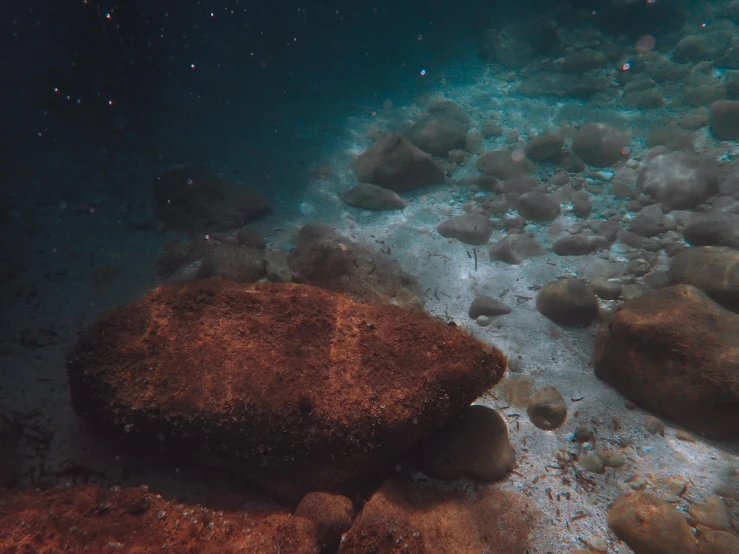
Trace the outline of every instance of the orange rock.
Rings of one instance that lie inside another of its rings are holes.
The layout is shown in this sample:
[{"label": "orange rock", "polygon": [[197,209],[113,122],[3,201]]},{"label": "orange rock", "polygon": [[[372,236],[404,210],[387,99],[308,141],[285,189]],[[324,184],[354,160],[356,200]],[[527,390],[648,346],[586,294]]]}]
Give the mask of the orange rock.
[{"label": "orange rock", "polygon": [[352,502],[349,498],[343,496],[320,492],[312,492],[304,496],[295,510],[295,515],[308,519],[314,522],[317,528],[319,544],[324,552],[336,552],[342,534],[350,529],[354,515],[354,510]]},{"label": "orange rock", "polygon": [[94,485],[75,485],[45,490],[33,489],[10,491],[0,496],[0,552],[126,552],[132,554],[146,554],[163,551],[180,552],[197,552],[201,554],[222,554],[232,552],[276,552],[298,554],[317,554],[316,528],[310,520],[284,513],[268,515],[218,511],[166,500],[142,487],[105,489]]},{"label": "orange rock", "polygon": [[618,498],[608,512],[608,525],[620,539],[624,541],[636,554],[696,554],[696,548],[691,529],[683,515],[675,508],[652,493],[636,492]]},{"label": "orange rock", "polygon": [[171,449],[205,453],[241,471],[257,485],[277,495],[297,500],[311,490],[332,491],[378,470],[460,412],[502,377],[506,361],[501,352],[438,320],[389,305],[365,305],[346,296],[304,285],[269,283],[245,285],[219,280],[164,284],[140,301],[115,309],[82,335],[67,363],[74,408],[81,415],[159,444]]},{"label": "orange rock", "polygon": [[539,513],[532,503],[522,496],[488,487],[469,492],[462,487],[452,490],[445,486],[443,490],[431,482],[422,484],[390,478],[367,503],[340,545],[339,554],[365,554],[371,551],[386,554],[401,553],[438,554],[453,552],[457,554],[523,554]]}]

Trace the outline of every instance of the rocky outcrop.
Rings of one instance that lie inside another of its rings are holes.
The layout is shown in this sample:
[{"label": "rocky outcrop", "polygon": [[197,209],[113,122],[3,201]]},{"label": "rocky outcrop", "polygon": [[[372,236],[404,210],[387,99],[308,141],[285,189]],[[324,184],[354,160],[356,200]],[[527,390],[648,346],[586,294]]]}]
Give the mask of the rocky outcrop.
[{"label": "rocky outcrop", "polygon": [[68,359],[68,372],[74,408],[78,414],[144,441],[152,441],[180,455],[188,453],[219,465],[227,465],[273,494],[294,500],[312,490],[332,491],[379,470],[398,455],[422,441],[498,381],[506,368],[503,353],[434,318],[385,304],[373,305],[358,303],[347,296],[304,285],[272,284],[243,285],[219,279],[162,285],[141,300],[111,311],[82,335]]}]

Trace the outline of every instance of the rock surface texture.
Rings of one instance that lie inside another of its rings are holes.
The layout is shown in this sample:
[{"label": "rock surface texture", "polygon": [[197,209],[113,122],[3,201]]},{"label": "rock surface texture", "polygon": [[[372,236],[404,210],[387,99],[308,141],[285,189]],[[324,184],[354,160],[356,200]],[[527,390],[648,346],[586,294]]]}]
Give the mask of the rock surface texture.
[{"label": "rock surface texture", "polygon": [[226,552],[281,552],[285,554],[318,554],[317,531],[313,521],[285,513],[266,515],[247,512],[225,512],[166,500],[142,487],[106,489],[93,485],[73,485],[48,490],[26,489],[4,493],[0,498],[0,552],[122,552],[137,554],[165,551],[178,552],[197,552],[201,554],[222,554]]},{"label": "rock surface texture", "polygon": [[78,414],[146,440],[159,441],[177,451],[194,452],[235,468],[268,492],[293,500],[312,490],[334,491],[379,469],[460,412],[501,378],[506,364],[503,354],[457,329],[425,315],[388,305],[366,305],[340,294],[304,285],[273,284],[243,285],[218,279],[162,285],[143,299],[112,311],[83,334],[67,361],[74,408]]}]

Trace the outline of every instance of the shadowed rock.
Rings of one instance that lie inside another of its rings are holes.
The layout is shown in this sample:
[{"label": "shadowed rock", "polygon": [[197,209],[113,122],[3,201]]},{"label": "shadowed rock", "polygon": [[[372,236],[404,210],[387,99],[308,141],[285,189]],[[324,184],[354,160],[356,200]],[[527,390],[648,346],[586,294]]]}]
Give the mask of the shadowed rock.
[{"label": "shadowed rock", "polygon": [[593,360],[595,374],[642,408],[667,417],[695,432],[713,438],[730,437],[739,432],[739,316],[719,306],[697,288],[687,285],[675,285],[640,297],[621,306],[601,325],[597,333]]},{"label": "shadowed rock", "polygon": [[709,159],[690,154],[678,153],[666,153],[653,157],[641,172],[638,179],[638,185],[643,192],[673,209],[690,209],[704,202],[719,189],[719,177],[716,165]]},{"label": "shadowed rock", "polygon": [[430,106],[426,115],[412,125],[407,134],[408,140],[423,151],[439,157],[447,156],[450,150],[464,148],[467,135],[471,124],[469,118],[461,107],[450,101],[440,101]]},{"label": "shadowed rock", "polygon": [[463,215],[456,216],[444,221],[437,226],[437,230],[444,238],[453,238],[467,244],[474,245],[484,245],[488,243],[493,231],[493,225],[491,220],[482,213],[471,212]]},{"label": "shadowed rock", "polygon": [[396,210],[403,209],[407,206],[407,202],[401,198],[398,194],[391,190],[380,186],[369,183],[360,183],[341,193],[341,199],[348,204],[356,208],[371,210]]},{"label": "shadowed rock", "polygon": [[597,298],[589,286],[573,278],[564,278],[552,282],[543,287],[538,293],[536,299],[536,306],[538,311],[552,321],[561,325],[570,326],[588,325],[599,316],[599,306]]},{"label": "shadowed rock", "polygon": [[271,208],[263,197],[246,185],[219,176],[202,166],[184,165],[169,170],[153,184],[157,218],[164,222],[169,229],[197,234],[235,229],[271,213]]},{"label": "shadowed rock", "polygon": [[405,307],[416,309],[423,307],[422,292],[415,278],[401,269],[396,260],[380,253],[365,245],[354,242],[327,225],[310,223],[301,228],[294,242],[294,247],[287,256],[287,261],[292,272],[294,281],[350,294],[353,298],[366,302],[390,302]]},{"label": "shadowed rock", "polygon": [[74,409],[78,414],[146,440],[164,439],[163,445],[176,451],[192,452],[233,468],[273,494],[294,499],[311,490],[334,491],[379,469],[460,412],[502,377],[506,361],[501,352],[434,318],[388,305],[363,305],[343,295],[304,285],[271,284],[244,285],[220,280],[164,284],[142,299],[112,311],[82,335],[67,362]]},{"label": "shadowed rock", "polygon": [[514,466],[514,454],[509,441],[506,424],[501,415],[493,409],[478,404],[466,409],[460,416],[449,423],[420,448],[420,459],[424,472],[431,477],[448,480],[458,479],[465,476],[480,481],[498,481],[506,477]]},{"label": "shadowed rock", "polygon": [[387,134],[380,138],[354,161],[351,166],[358,180],[387,188],[397,192],[402,192],[427,185],[443,183],[445,179],[444,171],[430,156],[419,149],[406,139],[396,134]]}]

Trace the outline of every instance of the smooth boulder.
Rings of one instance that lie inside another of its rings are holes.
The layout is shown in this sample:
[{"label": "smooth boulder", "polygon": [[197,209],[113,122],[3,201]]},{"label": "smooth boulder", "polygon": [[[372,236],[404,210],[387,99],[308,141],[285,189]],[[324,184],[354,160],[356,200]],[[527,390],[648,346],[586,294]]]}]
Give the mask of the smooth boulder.
[{"label": "smooth boulder", "polygon": [[359,181],[374,184],[398,192],[402,192],[428,185],[444,183],[445,177],[444,170],[427,154],[399,135],[390,133],[381,137],[351,163],[351,167]]},{"label": "smooth boulder", "polygon": [[646,194],[658,201],[673,209],[690,209],[704,202],[711,196],[717,192],[719,187],[719,177],[716,165],[711,160],[695,155],[675,152],[657,155],[649,161],[638,177],[638,187]]},{"label": "smooth boulder", "polygon": [[739,312],[739,251],[725,247],[694,247],[686,249],[674,257],[671,261],[668,275],[670,284],[680,284],[691,285],[701,290],[717,303],[734,312]]},{"label": "smooth boulder", "polygon": [[152,184],[156,217],[164,223],[168,229],[198,235],[239,228],[252,221],[258,220],[271,213],[271,208],[263,196],[245,184],[236,182],[216,174],[204,166],[185,164],[169,169]]},{"label": "smooth boulder", "polygon": [[396,210],[403,209],[407,206],[407,202],[400,197],[397,193],[392,190],[376,185],[369,183],[360,183],[343,192],[340,196],[342,200],[346,203],[356,208],[363,209],[380,211],[381,210]]},{"label": "smooth boulder", "polygon": [[437,230],[444,238],[453,238],[470,245],[483,245],[487,244],[493,232],[493,223],[488,217],[479,213],[472,212],[462,215],[456,216],[444,221],[437,226]]},{"label": "smooth boulder", "polygon": [[690,527],[682,513],[672,506],[652,493],[646,492],[636,492],[619,497],[608,511],[608,525],[618,537],[622,540],[637,554],[696,554],[695,542]]},{"label": "smooth boulder", "polygon": [[465,476],[478,481],[491,482],[502,480],[514,468],[514,454],[509,441],[506,424],[501,415],[493,409],[478,404],[466,409],[461,415],[450,422],[420,448],[421,467],[427,475],[438,479],[451,480],[458,479]]},{"label": "smooth boulder", "polygon": [[564,278],[552,282],[543,287],[536,295],[536,309],[543,315],[555,323],[566,326],[576,326],[587,325],[596,319],[599,314],[599,306],[597,298],[589,286],[573,278]]},{"label": "smooth boulder", "polygon": [[674,285],[643,295],[620,306],[600,326],[596,338],[593,362],[596,375],[642,408],[667,417],[695,432],[716,439],[738,435],[739,429],[739,316],[723,308],[698,289],[689,285]]}]

